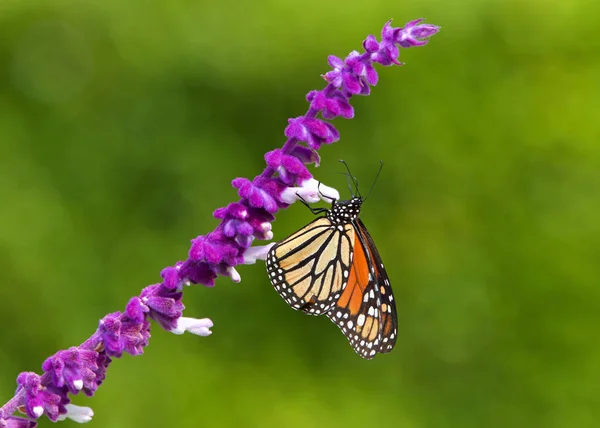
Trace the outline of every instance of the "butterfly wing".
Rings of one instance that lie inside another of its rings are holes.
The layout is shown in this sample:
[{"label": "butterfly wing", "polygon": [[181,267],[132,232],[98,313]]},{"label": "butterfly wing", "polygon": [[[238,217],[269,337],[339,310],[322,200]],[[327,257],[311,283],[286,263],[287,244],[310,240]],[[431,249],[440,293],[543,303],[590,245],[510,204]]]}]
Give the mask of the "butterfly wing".
[{"label": "butterfly wing", "polygon": [[392,290],[381,259],[372,239],[363,223],[358,218],[355,223],[354,246],[354,255],[350,271],[348,282],[335,306],[327,315],[342,331],[355,351],[364,358],[371,359],[378,353],[390,352],[395,343],[397,334],[397,315]]},{"label": "butterfly wing", "polygon": [[333,225],[327,217],[319,217],[306,226],[271,248],[267,256],[266,265],[269,278],[275,289],[290,307],[301,310],[312,315],[321,315],[331,310],[343,291],[348,281],[352,256],[352,250],[355,239],[355,231],[351,224],[343,226]]},{"label": "butterfly wing", "polygon": [[390,352],[395,345],[397,337],[397,327],[398,323],[396,307],[392,288],[386,271],[380,255],[373,240],[368,231],[360,219],[358,219],[358,231],[369,252],[375,275],[379,289],[380,304],[379,309],[381,317],[381,341],[380,346],[377,352],[384,353]]}]

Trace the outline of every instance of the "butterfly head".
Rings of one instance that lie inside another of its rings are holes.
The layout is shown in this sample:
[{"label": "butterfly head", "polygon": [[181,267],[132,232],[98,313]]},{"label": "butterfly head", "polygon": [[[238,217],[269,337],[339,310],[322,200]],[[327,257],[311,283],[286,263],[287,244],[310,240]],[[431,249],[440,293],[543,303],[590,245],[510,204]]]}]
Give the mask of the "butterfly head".
[{"label": "butterfly head", "polygon": [[327,216],[330,221],[335,224],[346,224],[356,220],[358,218],[363,200],[363,197],[353,197],[352,199],[338,202],[334,202],[332,208],[328,211]]}]

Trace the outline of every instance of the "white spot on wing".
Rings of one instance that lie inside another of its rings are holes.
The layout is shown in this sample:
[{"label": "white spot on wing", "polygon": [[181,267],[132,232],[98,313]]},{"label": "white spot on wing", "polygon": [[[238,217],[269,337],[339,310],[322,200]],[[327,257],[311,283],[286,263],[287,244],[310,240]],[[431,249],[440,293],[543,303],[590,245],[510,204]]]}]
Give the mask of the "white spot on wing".
[{"label": "white spot on wing", "polygon": [[364,314],[360,314],[357,319],[357,322],[359,326],[363,326],[365,322],[365,316]]}]

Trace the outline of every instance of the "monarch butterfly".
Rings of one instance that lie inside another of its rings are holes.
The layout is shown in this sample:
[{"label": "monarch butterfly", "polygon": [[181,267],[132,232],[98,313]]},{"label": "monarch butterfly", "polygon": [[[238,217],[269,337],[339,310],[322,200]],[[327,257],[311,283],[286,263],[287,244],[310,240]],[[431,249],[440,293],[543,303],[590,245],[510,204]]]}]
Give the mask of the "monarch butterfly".
[{"label": "monarch butterfly", "polygon": [[356,180],[352,177],[358,196],[352,195],[351,199],[342,201],[334,200],[330,209],[309,207],[314,214],[324,214],[271,248],[267,256],[266,265],[268,276],[275,289],[289,306],[296,310],[300,310],[310,315],[325,315],[339,327],[357,353],[365,359],[371,359],[378,353],[389,353],[395,345],[397,333],[397,314],[391,284],[373,240],[359,216],[361,207],[364,200],[358,191]]}]

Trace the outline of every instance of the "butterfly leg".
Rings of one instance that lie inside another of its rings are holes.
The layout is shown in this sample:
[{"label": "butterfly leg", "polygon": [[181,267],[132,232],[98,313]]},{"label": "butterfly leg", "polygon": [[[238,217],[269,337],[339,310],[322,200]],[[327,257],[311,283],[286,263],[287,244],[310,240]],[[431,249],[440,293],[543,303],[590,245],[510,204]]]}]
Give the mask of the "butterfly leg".
[{"label": "butterfly leg", "polygon": [[316,215],[321,214],[328,211],[327,209],[323,208],[315,208],[311,207],[309,203],[297,192],[296,195],[301,202],[310,210],[312,214]]}]

